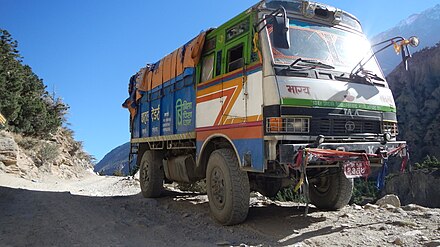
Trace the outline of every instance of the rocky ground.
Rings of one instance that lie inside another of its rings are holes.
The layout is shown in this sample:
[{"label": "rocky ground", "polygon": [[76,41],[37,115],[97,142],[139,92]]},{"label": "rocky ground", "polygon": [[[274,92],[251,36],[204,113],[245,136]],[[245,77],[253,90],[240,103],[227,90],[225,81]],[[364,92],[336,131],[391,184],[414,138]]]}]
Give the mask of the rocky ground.
[{"label": "rocky ground", "polygon": [[246,222],[240,225],[229,227],[221,226],[210,217],[209,208],[206,195],[180,191],[170,186],[163,197],[156,199],[146,199],[141,196],[137,180],[120,177],[102,177],[90,174],[80,179],[63,180],[55,176],[47,176],[38,180],[30,181],[8,174],[0,174],[0,246],[196,246],[395,246],[440,246],[440,209],[432,209],[414,205],[396,207],[385,204],[381,207],[374,205],[359,206],[352,205],[335,212],[324,212],[311,208],[306,218],[303,204],[274,202],[258,194],[253,194],[249,215]]}]

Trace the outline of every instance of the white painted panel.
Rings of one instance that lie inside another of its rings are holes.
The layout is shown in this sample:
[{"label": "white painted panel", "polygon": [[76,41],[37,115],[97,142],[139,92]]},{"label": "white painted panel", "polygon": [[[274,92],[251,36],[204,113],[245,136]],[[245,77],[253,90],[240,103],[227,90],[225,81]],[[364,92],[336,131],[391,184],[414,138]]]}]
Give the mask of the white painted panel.
[{"label": "white painted panel", "polygon": [[223,98],[217,98],[206,102],[200,103],[197,104],[196,109],[196,128],[213,126],[215,123],[215,121],[221,110],[222,104],[221,102],[223,101],[225,97],[221,97]]},{"label": "white painted panel", "polygon": [[262,71],[260,71],[255,73],[248,76],[247,91],[248,91],[247,114],[248,116],[261,115],[262,113],[263,96],[262,75]]},{"label": "white painted panel", "polygon": [[308,78],[301,78],[281,77],[281,76],[277,78],[279,85],[281,97],[284,98],[307,99],[316,100],[357,103],[375,105],[391,107],[395,108],[395,105],[392,94],[390,89],[386,87],[375,86],[357,83],[353,83],[330,80],[324,80]]}]

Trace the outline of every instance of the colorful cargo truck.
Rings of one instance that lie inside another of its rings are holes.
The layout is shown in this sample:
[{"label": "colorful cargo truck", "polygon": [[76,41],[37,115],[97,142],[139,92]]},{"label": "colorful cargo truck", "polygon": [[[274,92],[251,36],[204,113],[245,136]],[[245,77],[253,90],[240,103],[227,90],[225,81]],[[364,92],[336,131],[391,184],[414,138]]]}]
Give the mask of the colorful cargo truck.
[{"label": "colorful cargo truck", "polygon": [[[398,133],[395,103],[391,92],[358,20],[354,16],[339,9],[318,3],[296,0],[263,0],[217,28],[207,30],[156,63],[149,64],[130,79],[129,90],[130,97],[123,104],[130,112],[131,150],[130,160],[139,168],[142,194],[146,197],[159,197],[165,184],[173,181],[191,183],[206,178],[209,204],[213,217],[225,226],[245,221],[248,212],[250,191],[258,191],[267,196],[274,196],[280,189],[288,187],[303,191],[307,199],[318,208],[335,210],[347,204],[352,194],[353,178],[369,176],[371,166],[383,167],[389,155],[405,156],[406,146],[405,141],[395,141]],[[386,47],[393,46],[406,60],[409,56],[408,45],[416,45],[417,40],[397,37],[380,44]]]}]

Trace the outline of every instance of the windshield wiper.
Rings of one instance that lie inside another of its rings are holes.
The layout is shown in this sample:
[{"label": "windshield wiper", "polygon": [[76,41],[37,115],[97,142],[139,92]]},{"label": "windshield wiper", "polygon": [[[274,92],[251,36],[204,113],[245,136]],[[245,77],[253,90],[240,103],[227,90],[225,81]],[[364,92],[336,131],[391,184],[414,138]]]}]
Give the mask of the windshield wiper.
[{"label": "windshield wiper", "polygon": [[374,86],[374,82],[372,80],[378,81],[385,82],[385,79],[376,74],[371,71],[367,70],[363,67],[361,67],[355,72],[350,74],[350,78],[354,80],[356,80],[360,79],[370,84],[373,84]]},{"label": "windshield wiper", "polygon": [[[310,60],[299,58],[293,62],[293,63],[288,66],[288,68],[293,69],[313,69],[317,68],[330,69],[335,69],[335,67],[331,65],[323,63],[317,60]],[[310,66],[306,68],[302,68],[294,65],[300,64],[298,63],[301,63],[301,65],[308,66]]]}]

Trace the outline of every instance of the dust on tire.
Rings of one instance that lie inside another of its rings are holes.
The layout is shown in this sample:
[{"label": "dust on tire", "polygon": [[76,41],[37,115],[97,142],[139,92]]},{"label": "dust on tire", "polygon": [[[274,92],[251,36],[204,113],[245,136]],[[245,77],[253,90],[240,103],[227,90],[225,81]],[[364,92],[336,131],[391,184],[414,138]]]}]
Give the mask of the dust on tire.
[{"label": "dust on tire", "polygon": [[143,196],[147,198],[153,198],[158,197],[162,194],[163,190],[164,174],[162,166],[162,157],[160,151],[154,151],[148,150],[143,154],[140,167],[140,185]]},{"label": "dust on tire", "polygon": [[250,190],[249,179],[246,171],[241,171],[235,153],[229,149],[220,149],[213,152],[209,158],[206,177],[207,177],[207,192],[209,200],[209,205],[212,213],[215,219],[224,225],[233,225],[243,222],[246,218],[249,210]]},{"label": "dust on tire", "polygon": [[353,185],[353,179],[346,178],[341,168],[329,169],[329,171],[331,174],[321,178],[319,182],[315,184],[310,184],[310,202],[320,209],[332,210],[336,210],[341,208],[348,204],[350,200],[352,195]]}]

